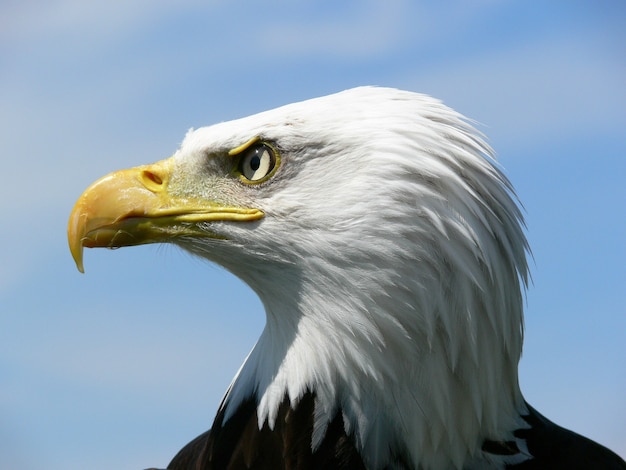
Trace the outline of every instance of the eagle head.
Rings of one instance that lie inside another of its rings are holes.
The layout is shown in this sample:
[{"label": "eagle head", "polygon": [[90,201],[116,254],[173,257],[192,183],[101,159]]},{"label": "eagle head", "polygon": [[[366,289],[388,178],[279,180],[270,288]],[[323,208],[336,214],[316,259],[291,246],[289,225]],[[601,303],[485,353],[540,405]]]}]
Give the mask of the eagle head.
[{"label": "eagle head", "polygon": [[306,393],[315,394],[315,408],[311,445],[314,450],[323,439],[329,423],[338,415],[369,467],[383,467],[400,454],[426,468],[460,466],[474,458],[485,438],[513,439],[512,430],[521,426],[520,413],[525,407],[518,385],[517,368],[522,346],[522,296],[527,277],[526,246],[522,218],[511,186],[494,161],[490,147],[465,118],[436,100],[420,94],[384,88],[362,87],[188,132],[178,151],[167,160],[110,174],[92,184],[78,200],[71,215],[68,230],[70,248],[79,269],[83,271],[83,247],[117,247],[151,243],[171,243],[225,267],[246,282],[262,299],[267,317],[265,329],[228,391],[221,408],[226,422],[242,402],[254,397],[259,427],[274,428],[281,403],[287,400],[294,408]]}]

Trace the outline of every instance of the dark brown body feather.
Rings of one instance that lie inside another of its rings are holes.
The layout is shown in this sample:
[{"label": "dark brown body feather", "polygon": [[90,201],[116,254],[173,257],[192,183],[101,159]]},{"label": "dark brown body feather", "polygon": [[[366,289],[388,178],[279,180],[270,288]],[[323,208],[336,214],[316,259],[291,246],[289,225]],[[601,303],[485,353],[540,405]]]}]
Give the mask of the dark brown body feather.
[{"label": "dark brown body feather", "polygon": [[[181,450],[168,466],[168,470],[237,470],[244,469],[299,470],[303,469],[360,470],[366,468],[350,437],[346,434],[340,412],[331,423],[320,446],[313,453],[311,446],[313,419],[314,395],[308,392],[300,401],[295,409],[291,408],[287,397],[281,404],[274,429],[270,430],[266,423],[260,431],[257,422],[256,401],[251,398],[242,403],[232,417],[225,423],[223,408],[218,414],[212,429],[194,439]],[[556,425],[528,405],[530,413],[524,417],[530,428],[515,431],[516,437],[525,440],[528,449],[533,458],[516,465],[506,466],[511,470],[585,470],[589,469],[608,470],[626,470],[626,463],[617,454],[589,439]],[[486,440],[482,447],[483,452],[497,456],[512,456],[521,451],[514,441],[499,442]],[[394,468],[412,468],[400,459],[394,461]]]},{"label": "dark brown body feather", "polygon": [[249,399],[240,406],[232,417],[225,424],[223,409],[218,413],[212,429],[196,438],[181,450],[168,466],[168,470],[202,470],[217,469],[221,470],[258,469],[290,470],[301,469],[365,469],[363,462],[352,441],[345,433],[342,416],[338,414],[330,424],[323,441],[313,453],[311,445],[313,427],[314,395],[308,392],[299,402],[295,409],[291,409],[288,398],[284,400],[279,409],[274,429],[270,430],[266,423],[260,431],[258,427],[256,408],[258,403],[253,399]]},{"label": "dark brown body feather", "polygon": [[[212,429],[193,440],[177,454],[166,469],[171,470],[235,470],[246,469],[299,470],[303,469],[360,470],[366,468],[351,438],[346,434],[341,413],[337,414],[329,426],[322,442],[314,453],[311,446],[314,409],[314,395],[308,392],[299,402],[296,408],[292,409],[287,398],[281,404],[273,431],[266,424],[259,431],[256,410],[257,402],[251,398],[241,404],[233,416],[224,423],[224,412],[223,407],[217,415]],[[528,449],[533,458],[516,465],[506,466],[512,470],[535,470],[550,469],[585,470],[589,469],[626,470],[626,462],[610,450],[584,437],[556,425],[528,406],[530,413],[523,417],[531,427],[515,431],[516,437],[525,440]],[[514,441],[485,441],[482,447],[483,452],[496,456],[512,456],[521,451]],[[394,468],[412,468],[402,459],[395,459]]]},{"label": "dark brown body feather", "polygon": [[[171,470],[235,470],[246,469],[298,470],[302,469],[349,470],[365,470],[365,465],[352,440],[345,432],[343,420],[339,412],[332,421],[320,446],[313,452],[311,446],[313,425],[314,395],[307,392],[295,409],[291,409],[287,397],[281,404],[274,429],[270,430],[267,424],[259,431],[257,422],[256,401],[252,399],[245,401],[225,424],[223,408],[218,414],[211,430],[199,436],[183,448],[174,458],[166,469]],[[528,451],[533,457],[519,464],[506,466],[510,470],[626,470],[626,462],[615,453],[591,440],[556,425],[527,405],[530,413],[523,418],[531,427],[515,431],[515,436],[525,441]],[[483,442],[482,451],[493,456],[513,457],[521,450],[514,441],[489,441]],[[412,469],[403,458],[396,458],[392,468]]]}]

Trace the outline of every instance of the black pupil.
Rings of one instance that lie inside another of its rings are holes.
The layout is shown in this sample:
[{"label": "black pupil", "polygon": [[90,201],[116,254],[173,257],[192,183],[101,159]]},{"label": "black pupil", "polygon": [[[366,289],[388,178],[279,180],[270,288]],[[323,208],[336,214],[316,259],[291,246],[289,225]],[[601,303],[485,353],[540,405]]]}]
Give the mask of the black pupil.
[{"label": "black pupil", "polygon": [[260,166],[261,159],[260,158],[258,154],[255,154],[250,161],[250,168],[254,171],[256,171]]}]

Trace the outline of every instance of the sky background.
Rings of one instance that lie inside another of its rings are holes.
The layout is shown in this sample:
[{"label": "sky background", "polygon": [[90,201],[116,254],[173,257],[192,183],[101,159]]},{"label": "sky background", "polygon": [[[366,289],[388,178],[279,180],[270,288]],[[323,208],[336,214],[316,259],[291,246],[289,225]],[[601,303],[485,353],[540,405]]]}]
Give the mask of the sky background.
[{"label": "sky background", "polygon": [[391,86],[430,94],[481,123],[525,207],[532,259],[533,284],[527,294],[525,349],[520,366],[520,384],[527,400],[553,421],[595,439],[626,457],[626,114],[626,4],[622,1],[343,1],[151,1],[12,0],[0,2],[0,157],[2,162],[0,253],[0,468],[25,470],[130,469],[164,466],[184,444],[210,427],[222,394],[264,326],[263,308],[251,290],[228,272],[167,245],[85,251],[85,275],[77,272],[67,247],[66,223],[74,202],[90,182],[113,170],[155,161],[172,155],[187,130],[364,84]]}]

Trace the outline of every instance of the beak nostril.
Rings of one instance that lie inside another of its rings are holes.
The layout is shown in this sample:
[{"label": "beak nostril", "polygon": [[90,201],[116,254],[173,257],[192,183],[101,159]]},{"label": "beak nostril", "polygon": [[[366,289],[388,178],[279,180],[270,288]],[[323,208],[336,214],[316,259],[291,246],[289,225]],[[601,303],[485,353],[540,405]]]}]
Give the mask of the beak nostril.
[{"label": "beak nostril", "polygon": [[155,173],[151,172],[152,171],[145,170],[143,173],[143,177],[148,180],[157,185],[162,185],[163,181],[161,177]]}]

